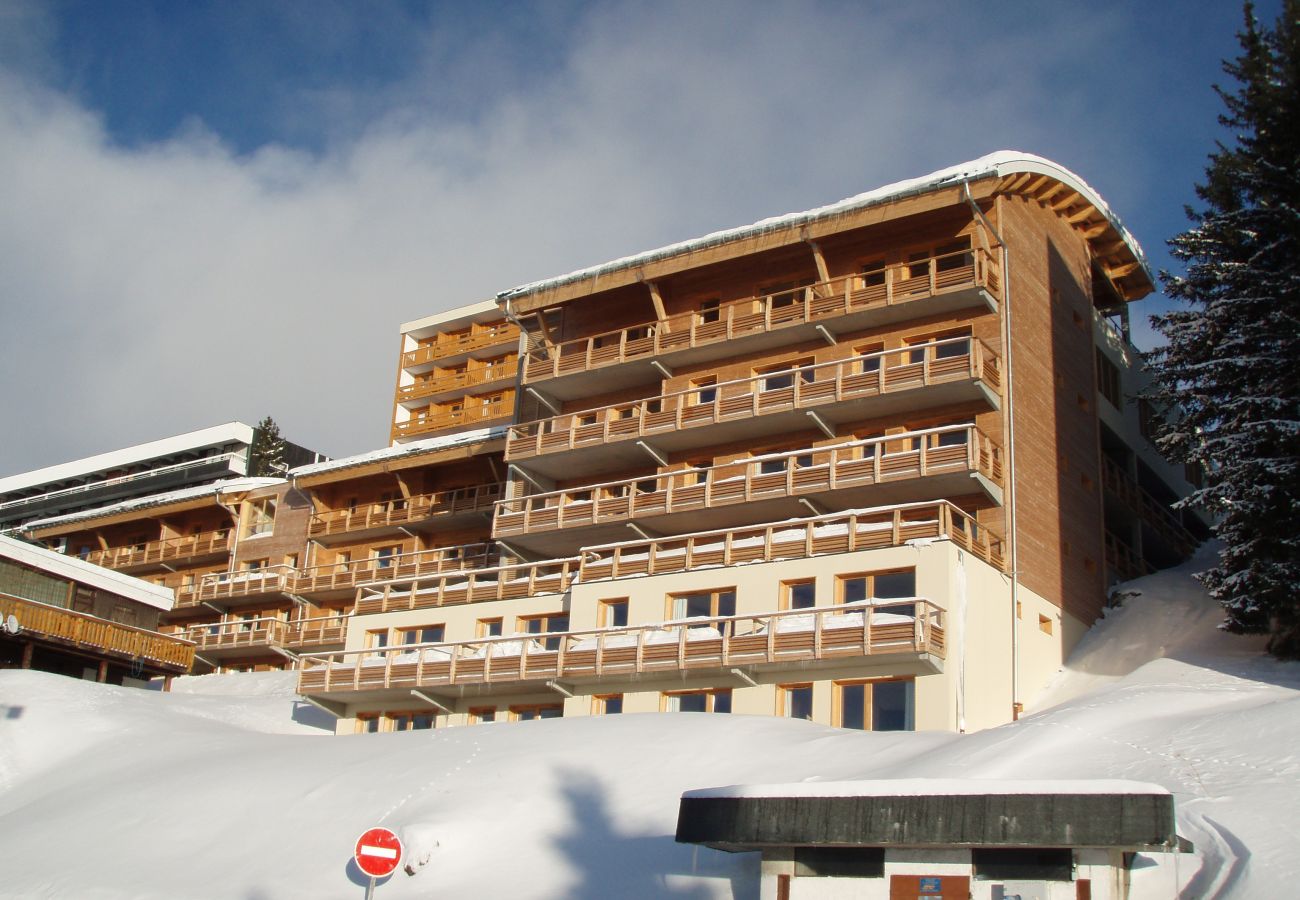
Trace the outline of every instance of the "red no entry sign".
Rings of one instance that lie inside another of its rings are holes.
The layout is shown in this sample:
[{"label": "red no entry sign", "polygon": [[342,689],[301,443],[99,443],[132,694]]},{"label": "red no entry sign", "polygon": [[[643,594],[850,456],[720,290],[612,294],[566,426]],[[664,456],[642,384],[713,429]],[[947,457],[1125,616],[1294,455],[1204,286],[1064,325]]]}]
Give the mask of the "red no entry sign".
[{"label": "red no entry sign", "polygon": [[403,851],[401,841],[392,830],[382,827],[375,827],[363,833],[357,841],[354,853],[357,864],[363,873],[375,878],[383,877],[392,873],[400,863]]}]

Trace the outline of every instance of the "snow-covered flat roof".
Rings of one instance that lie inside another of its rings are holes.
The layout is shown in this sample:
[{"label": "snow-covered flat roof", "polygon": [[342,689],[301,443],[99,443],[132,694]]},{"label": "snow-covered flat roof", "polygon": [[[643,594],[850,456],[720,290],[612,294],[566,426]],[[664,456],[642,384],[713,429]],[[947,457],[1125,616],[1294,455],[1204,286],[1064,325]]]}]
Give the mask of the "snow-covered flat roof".
[{"label": "snow-covered flat roof", "polygon": [[213,446],[219,447],[228,443],[242,443],[249,446],[253,439],[253,427],[241,422],[231,422],[31,471],[0,478],[0,494],[73,478],[83,477],[104,470],[113,470],[152,459]]},{"label": "snow-covered flat roof", "polygon": [[687,791],[682,794],[683,798],[784,798],[807,797],[973,796],[984,795],[1165,795],[1170,791],[1154,783],[1112,779],[1025,780],[912,778],[900,779],[848,781],[811,781],[782,784],[764,784],[736,785]]},{"label": "snow-covered flat roof", "polygon": [[401,324],[400,329],[402,334],[437,326],[444,326],[450,323],[461,321],[486,321],[500,318],[501,310],[494,299],[488,299],[444,311]]},{"label": "snow-covered flat roof", "polygon": [[60,578],[84,584],[167,612],[174,606],[174,594],[171,588],[158,585],[9,537],[0,534],[0,556]]},{"label": "snow-covered flat roof", "polygon": [[275,477],[254,477],[229,479],[121,501],[110,505],[39,519],[27,523],[22,527],[34,530],[146,508],[175,503],[211,495],[246,491],[285,483],[287,479]]},{"label": "snow-covered flat roof", "polygon": [[379,462],[392,460],[480,442],[505,436],[506,426],[489,427],[382,448],[353,456],[300,466],[289,471],[290,477],[302,477]]},{"label": "snow-covered flat roof", "polygon": [[987,177],[1031,172],[1046,175],[1065,184],[1094,206],[1112,225],[1151,278],[1151,273],[1139,244],[1097,192],[1073,172],[1043,157],[1021,151],[1003,150],[922,176],[897,182],[814,209],[767,218],[749,225],[724,230],[581,269],[559,276],[528,283],[499,293],[498,300],[502,302],[579,281],[642,265],[686,253],[804,224],[946,187]]}]

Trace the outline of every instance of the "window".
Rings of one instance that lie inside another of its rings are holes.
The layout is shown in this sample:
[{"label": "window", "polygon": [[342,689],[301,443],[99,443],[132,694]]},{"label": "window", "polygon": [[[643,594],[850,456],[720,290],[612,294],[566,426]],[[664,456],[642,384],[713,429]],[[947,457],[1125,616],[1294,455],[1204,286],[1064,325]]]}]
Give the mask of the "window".
[{"label": "window", "polygon": [[426,730],[434,728],[435,722],[435,717],[433,713],[420,712],[388,713],[392,731]]},{"label": "window", "polygon": [[629,601],[625,598],[600,601],[598,609],[598,627],[607,628],[628,626],[628,609]]},{"label": "window", "polygon": [[376,733],[380,731],[381,719],[380,714],[358,714],[356,721],[356,733]]},{"label": "window", "polygon": [[563,714],[563,708],[561,704],[531,704],[529,705],[513,705],[509,708],[512,720],[519,721],[528,721],[538,719],[560,718]]},{"label": "window", "polygon": [[861,287],[866,287],[884,285],[886,281],[886,264],[884,260],[876,260],[865,263],[861,267]]},{"label": "window", "polygon": [[949,430],[933,430],[929,433],[912,438],[910,442],[912,450],[931,449],[943,447],[963,446],[967,444],[969,423],[933,426],[934,429],[944,428]]},{"label": "window", "polygon": [[709,324],[720,320],[720,311],[721,301],[718,299],[710,299],[701,302],[699,306],[698,320],[700,324]]},{"label": "window", "polygon": [[932,360],[956,358],[970,355],[970,335],[968,330],[949,332],[909,340],[908,342],[912,347],[908,355],[908,362],[914,364],[923,363],[928,351]]},{"label": "window", "polygon": [[445,638],[445,626],[441,624],[402,628],[398,630],[398,641],[403,646],[430,643],[442,643]]},{"label": "window", "polygon": [[503,620],[500,618],[484,618],[478,620],[476,626],[476,636],[480,638],[501,636],[503,632]]},{"label": "window", "polygon": [[1040,614],[1038,617],[1038,622],[1039,630],[1045,634],[1050,635],[1053,633],[1053,623],[1051,619]]},{"label": "window", "polygon": [[382,656],[380,651],[389,646],[389,633],[387,629],[368,630],[365,635],[365,648],[369,650],[376,651],[370,655],[377,656]]},{"label": "window", "polygon": [[882,355],[884,348],[882,343],[875,343],[856,348],[854,352],[858,360],[857,372],[861,374],[878,373],[881,368]]},{"label": "window", "polygon": [[690,381],[692,393],[688,396],[690,405],[706,405],[713,404],[717,398],[717,379],[715,375]]},{"label": "window", "polygon": [[664,692],[663,697],[663,707],[666,712],[698,712],[731,713],[731,689],[720,689],[673,692]]},{"label": "window", "polygon": [[264,558],[260,559],[253,559],[244,561],[243,566],[243,570],[247,572],[255,572],[260,571],[268,567],[269,559]]},{"label": "window", "polygon": [[273,530],[273,525],[276,506],[276,501],[274,497],[268,497],[258,500],[250,501],[247,506],[247,514],[245,530],[245,536],[249,537],[269,533]]},{"label": "window", "polygon": [[1097,390],[1104,397],[1117,409],[1121,408],[1121,378],[1119,369],[1098,347],[1095,351],[1097,370]]},{"label": "window", "polygon": [[787,717],[808,720],[812,720],[812,684],[806,684],[779,685],[778,690],[779,714]]},{"label": "window", "polygon": [[794,877],[884,878],[884,849],[867,847],[794,847]]},{"label": "window", "polygon": [[1045,881],[1071,881],[1073,877],[1073,852],[1067,848],[1021,848],[971,849],[973,871],[977,880],[1016,881],[1022,880]]},{"label": "window", "polygon": [[336,554],[335,562],[339,572],[347,572],[351,570],[352,556],[351,551],[341,551]]},{"label": "window", "polygon": [[[550,634],[567,631],[569,626],[569,616],[564,613],[551,613],[518,618],[519,630],[524,633],[532,635]],[[542,644],[547,651],[554,651],[558,649],[560,639],[556,637],[543,639]]]},{"label": "window", "polygon": [[813,464],[813,458],[811,453],[788,456],[783,456],[764,459],[759,462],[759,474],[766,475],[783,473],[790,469],[810,468]]},{"label": "window", "polygon": [[761,377],[761,391],[772,391],[793,388],[797,376],[800,384],[807,384],[814,380],[814,372],[812,368],[816,361],[811,358],[806,358],[770,367],[755,370],[755,376]]},{"label": "window", "polygon": [[620,714],[623,710],[623,694],[610,694],[608,695],[597,695],[593,697],[593,714],[598,715],[603,715]]},{"label": "window", "polygon": [[497,710],[493,707],[471,707],[468,711],[469,718],[471,723],[490,723],[496,721]]},{"label": "window", "polygon": [[684,484],[705,484],[708,480],[708,471],[711,465],[711,460],[699,460],[686,463]]},{"label": "window", "polygon": [[806,609],[815,606],[816,593],[814,580],[808,580],[785,582],[782,586],[781,609],[791,610]]},{"label": "window", "polygon": [[839,603],[859,602],[869,599],[910,599],[916,596],[915,569],[907,569],[839,576]]},{"label": "window", "polygon": [[705,617],[710,618],[735,616],[735,588],[728,588],[710,591],[669,595],[669,617],[675,619]]},{"label": "window", "polygon": [[936,262],[936,271],[940,273],[948,272],[973,265],[973,257],[970,251],[970,243],[969,238],[965,238],[940,246],[935,250]]},{"label": "window", "polygon": [[376,568],[383,569],[391,567],[394,563],[394,558],[401,549],[397,546],[378,547],[374,551],[374,556]]},{"label": "window", "polygon": [[859,682],[836,682],[835,687],[836,710],[835,723],[840,728],[879,731],[914,731],[914,683],[912,679]]}]

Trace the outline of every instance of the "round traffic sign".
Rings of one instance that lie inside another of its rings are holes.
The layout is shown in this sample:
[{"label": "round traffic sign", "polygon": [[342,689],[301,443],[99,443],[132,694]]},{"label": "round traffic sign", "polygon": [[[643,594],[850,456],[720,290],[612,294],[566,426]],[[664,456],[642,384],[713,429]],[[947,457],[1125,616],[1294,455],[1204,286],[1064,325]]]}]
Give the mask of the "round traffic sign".
[{"label": "round traffic sign", "polygon": [[399,866],[403,852],[403,848],[400,840],[394,832],[387,828],[375,827],[362,834],[357,840],[354,854],[357,865],[363,873],[375,878],[383,877],[392,873]]}]

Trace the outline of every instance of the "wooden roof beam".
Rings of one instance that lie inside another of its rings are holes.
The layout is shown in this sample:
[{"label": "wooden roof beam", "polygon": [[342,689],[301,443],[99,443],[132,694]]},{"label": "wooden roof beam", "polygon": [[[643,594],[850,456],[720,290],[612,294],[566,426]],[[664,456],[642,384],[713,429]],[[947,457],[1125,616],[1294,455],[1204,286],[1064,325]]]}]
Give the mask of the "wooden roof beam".
[{"label": "wooden roof beam", "polygon": [[1058,213],[1067,209],[1082,199],[1078,193],[1074,191],[1070,191],[1070,193],[1060,200],[1050,204],[1051,208]]},{"label": "wooden roof beam", "polygon": [[1046,190],[1034,197],[1039,203],[1047,204],[1061,191],[1065,189],[1065,185],[1060,182],[1053,182]]},{"label": "wooden roof beam", "polygon": [[1022,192],[1030,196],[1034,196],[1049,184],[1052,180],[1048,175],[1039,175],[1032,178],[1030,182],[1023,188]]},{"label": "wooden roof beam", "polygon": [[1079,211],[1066,216],[1066,220],[1073,225],[1087,225],[1089,219],[1096,215],[1099,215],[1098,211],[1089,204]]}]

